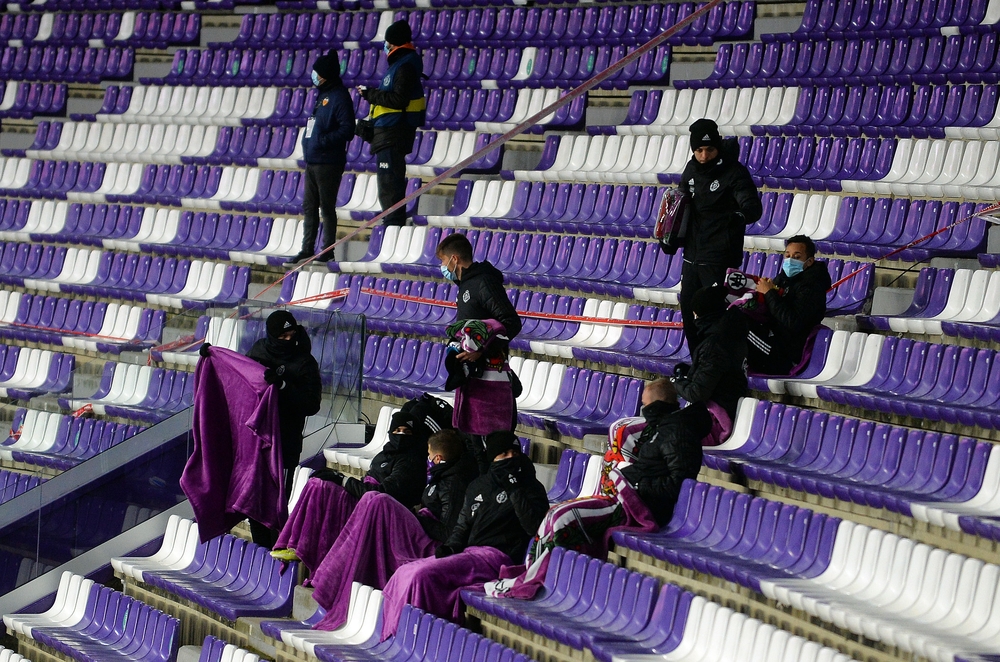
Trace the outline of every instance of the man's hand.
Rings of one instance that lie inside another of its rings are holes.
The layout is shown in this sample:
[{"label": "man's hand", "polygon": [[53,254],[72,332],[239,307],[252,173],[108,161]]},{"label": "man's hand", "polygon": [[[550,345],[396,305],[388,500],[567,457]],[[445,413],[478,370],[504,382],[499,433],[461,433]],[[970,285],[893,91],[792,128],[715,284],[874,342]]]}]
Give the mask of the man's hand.
[{"label": "man's hand", "polygon": [[481,357],[482,353],[481,351],[475,352],[465,351],[460,353],[456,357],[457,360],[465,362],[475,362]]},{"label": "man's hand", "polygon": [[773,289],[775,289],[775,285],[772,279],[768,278],[762,278],[757,281],[756,286],[756,290],[758,293],[765,294]]}]

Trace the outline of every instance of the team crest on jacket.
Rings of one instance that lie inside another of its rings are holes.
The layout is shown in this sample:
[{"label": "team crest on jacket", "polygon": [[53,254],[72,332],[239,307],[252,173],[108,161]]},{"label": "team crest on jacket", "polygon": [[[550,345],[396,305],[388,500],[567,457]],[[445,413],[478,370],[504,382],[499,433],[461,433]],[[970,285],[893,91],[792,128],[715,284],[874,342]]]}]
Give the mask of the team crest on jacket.
[{"label": "team crest on jacket", "polygon": [[470,301],[471,295],[469,290],[466,290],[463,294],[463,302],[467,303]]},{"label": "team crest on jacket", "polygon": [[505,491],[501,491],[501,492],[497,494],[496,498],[497,504],[501,504],[507,501],[507,494]]},{"label": "team crest on jacket", "polygon": [[328,98],[324,98],[322,101],[322,105],[324,106],[328,105],[329,100]]},{"label": "team crest on jacket", "polygon": [[714,180],[709,187],[712,192],[717,191],[720,185],[720,184],[719,180]]}]

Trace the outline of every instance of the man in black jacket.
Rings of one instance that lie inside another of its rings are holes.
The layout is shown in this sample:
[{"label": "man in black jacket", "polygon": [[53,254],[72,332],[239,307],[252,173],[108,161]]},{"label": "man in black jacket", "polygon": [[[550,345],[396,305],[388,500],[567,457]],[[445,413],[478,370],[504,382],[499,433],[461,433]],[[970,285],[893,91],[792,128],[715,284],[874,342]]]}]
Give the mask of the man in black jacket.
[{"label": "man in black jacket", "polygon": [[646,384],[642,396],[642,417],[647,421],[636,445],[637,454],[632,463],[620,467],[620,471],[650,509],[659,525],[665,525],[670,519],[684,479],[697,479],[702,463],[701,440],[710,432],[712,424],[711,418],[704,406],[694,405],[680,409],[674,384],[669,379],[659,379]]},{"label": "man in black jacket", "polygon": [[[516,425],[515,399],[520,393],[520,386],[507,363],[509,343],[521,330],[522,323],[503,285],[504,275],[488,262],[473,262],[473,247],[464,234],[456,233],[443,238],[437,249],[443,276],[459,285],[456,315],[456,321],[494,321],[503,327],[477,341],[478,350],[451,351],[448,363],[449,371],[458,373],[453,422],[454,427],[468,434],[482,438],[489,433],[502,429],[513,430]],[[483,472],[492,459],[483,455],[480,445],[473,444]]]},{"label": "man in black jacket", "polygon": [[691,210],[688,230],[684,238],[682,280],[679,300],[689,351],[694,352],[698,339],[693,330],[691,301],[695,292],[704,287],[723,282],[727,268],[741,266],[742,262],[745,227],[756,222],[762,216],[762,206],[758,191],[748,170],[738,162],[738,144],[734,141],[723,141],[715,121],[701,118],[692,124],[690,141],[693,156],[681,174],[681,186],[686,188],[691,196]]},{"label": "man in black jacket", "polygon": [[[285,475],[286,498],[290,493],[294,469],[298,465],[303,443],[303,432],[306,417],[317,413],[320,409],[322,384],[318,363],[311,353],[311,342],[305,330],[287,310],[277,310],[266,319],[266,337],[257,340],[246,355],[266,367],[264,377],[267,382],[278,387],[278,407],[282,444],[282,456]],[[277,533],[250,519],[251,532],[254,542],[269,547],[273,546]]]},{"label": "man in black jacket", "polygon": [[749,330],[747,352],[748,367],[752,372],[773,375],[786,375],[801,361],[806,341],[812,332],[826,316],[826,295],[832,283],[826,263],[815,259],[816,249],[814,242],[806,235],[797,235],[786,239],[782,270],[775,279],[761,278],[756,285],[756,291],[762,295],[767,311],[766,321],[749,321]]},{"label": "man in black jacket", "polygon": [[730,421],[734,419],[739,399],[748,393],[746,370],[747,323],[744,314],[737,310],[727,310],[726,291],[725,287],[715,286],[701,289],[692,297],[693,329],[685,331],[695,334],[697,338],[691,364],[680,363],[675,366],[673,380],[677,394],[691,404],[707,405],[714,402],[728,413]]},{"label": "man in black jacket", "polygon": [[[384,35],[388,69],[377,89],[359,88],[360,94],[372,104],[371,115],[375,127],[370,147],[377,160],[377,182],[380,205],[384,211],[405,197],[406,177],[405,156],[412,151],[416,135],[416,129],[425,123],[426,101],[422,85],[423,67],[422,61],[413,44],[411,28],[405,20],[398,20],[387,28]],[[402,207],[383,218],[384,225],[404,225],[406,221],[406,208]]]},{"label": "man in black jacket", "polygon": [[[351,98],[340,77],[340,64],[336,50],[330,50],[326,55],[319,57],[313,65],[312,81],[319,91],[311,116],[307,122],[302,141],[305,162],[303,207],[304,225],[303,243],[300,252],[284,266],[293,266],[313,256],[320,223],[320,209],[323,216],[323,250],[335,243],[337,231],[336,203],[343,173],[346,166],[347,143],[353,139],[355,125],[354,108]],[[331,251],[324,255],[326,260],[335,259]]]}]

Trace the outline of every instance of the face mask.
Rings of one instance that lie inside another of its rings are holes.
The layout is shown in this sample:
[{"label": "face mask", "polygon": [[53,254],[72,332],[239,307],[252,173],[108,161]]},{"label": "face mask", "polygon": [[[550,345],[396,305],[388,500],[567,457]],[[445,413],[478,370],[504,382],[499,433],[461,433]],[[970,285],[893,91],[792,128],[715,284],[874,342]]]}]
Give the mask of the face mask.
[{"label": "face mask", "polygon": [[313,85],[318,87],[320,84],[320,78],[317,72],[315,70],[311,72],[311,80],[313,84]]},{"label": "face mask", "polygon": [[802,261],[791,258],[784,258],[782,264],[782,270],[787,277],[791,278],[801,273],[804,268],[804,262]]},{"label": "face mask", "polygon": [[390,42],[384,42],[383,47],[384,52],[388,55],[392,48],[392,46],[388,43]]},{"label": "face mask", "polygon": [[442,276],[447,280],[454,282],[457,280],[457,275],[449,269],[446,265],[442,264],[440,268]]}]

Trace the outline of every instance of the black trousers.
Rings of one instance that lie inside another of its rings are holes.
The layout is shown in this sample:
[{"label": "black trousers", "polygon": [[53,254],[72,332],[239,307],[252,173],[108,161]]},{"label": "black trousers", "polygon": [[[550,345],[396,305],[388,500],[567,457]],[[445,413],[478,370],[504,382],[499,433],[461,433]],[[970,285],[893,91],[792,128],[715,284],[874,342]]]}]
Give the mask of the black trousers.
[{"label": "black trousers", "polygon": [[[272,550],[279,536],[280,530],[271,529],[259,522],[251,518],[248,518],[252,540],[254,543]],[[286,503],[291,494],[292,482],[294,476],[295,466],[293,469],[284,469],[284,488]]]},{"label": "black trousers", "polygon": [[[304,226],[302,253],[312,255],[315,251],[320,222],[320,213],[322,210],[323,222],[323,249],[336,242],[337,228],[336,202],[344,170],[343,166],[324,164],[306,165],[303,206]],[[323,256],[328,261],[334,259],[332,252]]]},{"label": "black trousers", "polygon": [[747,364],[750,371],[760,374],[775,375],[788,375],[798,361],[789,355],[781,345],[776,345],[767,325],[756,321],[750,321],[747,348]]},{"label": "black trousers", "polygon": [[[395,147],[390,147],[377,152],[377,184],[379,200],[382,210],[387,209],[406,196],[406,153]],[[383,218],[383,225],[405,225],[407,213],[405,206]]]},{"label": "black trousers", "polygon": [[706,265],[694,264],[684,261],[682,269],[681,289],[679,299],[685,336],[689,349],[692,354],[699,341],[697,332],[694,325],[694,318],[691,305],[694,294],[700,289],[716,284],[723,285],[728,266],[724,265]]}]

